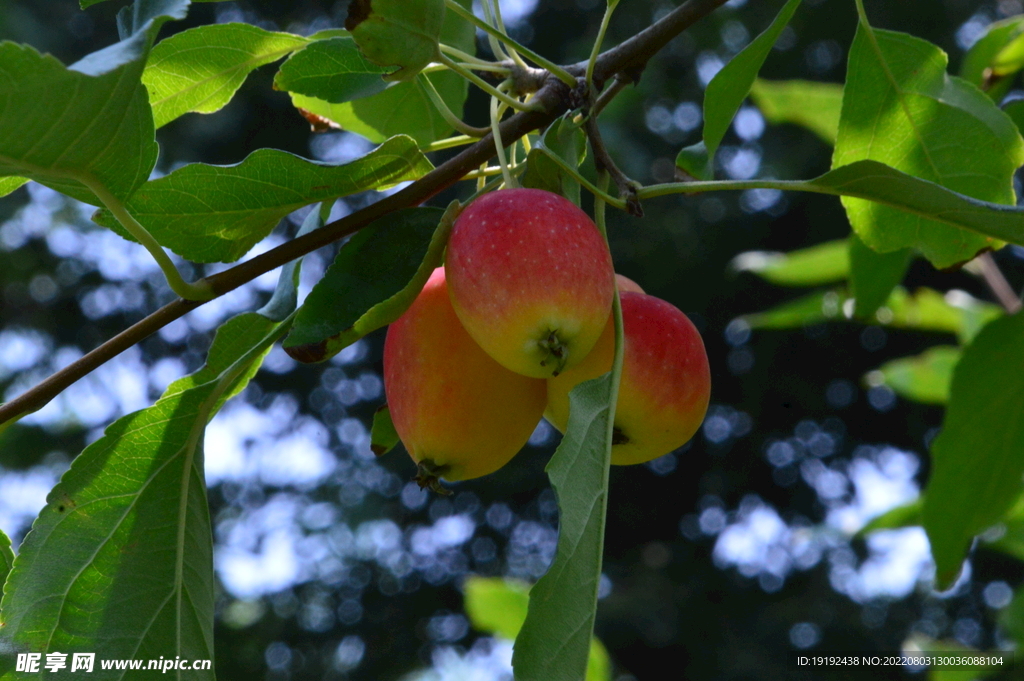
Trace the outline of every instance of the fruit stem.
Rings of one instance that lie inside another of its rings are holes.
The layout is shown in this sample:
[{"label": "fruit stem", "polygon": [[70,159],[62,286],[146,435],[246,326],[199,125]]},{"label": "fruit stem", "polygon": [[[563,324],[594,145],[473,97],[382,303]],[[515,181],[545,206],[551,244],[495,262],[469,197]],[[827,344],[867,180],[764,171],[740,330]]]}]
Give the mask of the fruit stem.
[{"label": "fruit stem", "polygon": [[[506,188],[513,188],[517,186],[509,170],[506,154],[500,131],[500,121],[504,110],[500,105],[498,99],[492,97],[490,103],[490,109],[491,129],[498,161],[505,183]],[[506,80],[499,89],[511,81]]]},{"label": "fruit stem", "polygon": [[[507,36],[508,34],[501,15],[500,4],[499,0],[485,0],[482,4],[483,9],[486,17],[497,29],[502,34]],[[523,69],[527,69],[528,67],[513,46],[508,46],[507,52],[516,65]]]},{"label": "fruit stem", "polygon": [[479,139],[466,135],[455,136],[439,140],[422,147],[422,152],[427,153],[442,150],[458,146],[475,143]]},{"label": "fruit stem", "polygon": [[480,138],[487,134],[488,128],[477,127],[471,126],[465,123],[454,114],[440,96],[432,82],[426,76],[419,74],[416,78],[417,84],[424,93],[429,98],[446,122],[458,131],[470,137]]},{"label": "fruit stem", "polygon": [[589,91],[593,92],[593,74],[597,58],[602,44],[613,12],[618,3],[618,0],[608,0],[606,8],[600,26],[598,34],[593,45],[591,54],[587,64],[586,75],[586,81]]},{"label": "fruit stem", "polygon": [[443,496],[448,496],[453,495],[451,491],[440,484],[439,478],[448,471],[449,466],[445,465],[438,466],[431,459],[424,459],[417,463],[417,474],[413,479],[421,489],[429,488],[432,491]]},{"label": "fruit stem", "polygon": [[147,249],[162,271],[171,290],[182,299],[204,301],[215,297],[212,288],[204,278],[192,283],[186,282],[163,248],[147,229],[136,220],[117,197],[112,194],[101,182],[91,177],[82,176],[78,178],[103,204],[134,239]]},{"label": "fruit stem", "polygon": [[496,97],[504,103],[518,111],[527,111],[538,110],[538,106],[528,106],[524,105],[515,99],[497,89],[485,81],[479,76],[457,63],[447,56],[439,51],[437,55],[437,60],[468,80],[493,97]]},{"label": "fruit stem", "polygon": [[583,186],[595,196],[595,199],[599,199],[603,202],[623,210],[627,210],[627,202],[622,199],[613,197],[606,192],[601,190],[581,174],[577,169],[573,168],[560,157],[549,149],[543,143],[543,136],[537,142],[535,148],[542,152],[564,171],[577,180]]}]

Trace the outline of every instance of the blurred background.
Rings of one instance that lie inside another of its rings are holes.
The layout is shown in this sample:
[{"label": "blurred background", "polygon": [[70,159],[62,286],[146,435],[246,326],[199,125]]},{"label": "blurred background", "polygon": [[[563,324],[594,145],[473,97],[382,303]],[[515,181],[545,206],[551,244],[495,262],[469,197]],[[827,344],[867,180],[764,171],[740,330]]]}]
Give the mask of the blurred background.
[{"label": "blurred background", "polygon": [[[610,214],[611,241],[617,269],[688,314],[702,332],[713,370],[712,403],[702,430],[686,447],[645,465],[613,469],[602,593],[595,632],[608,649],[616,681],[674,678],[701,679],[869,678],[878,670],[802,673],[792,659],[801,650],[893,654],[915,640],[988,650],[1013,646],[1011,600],[1024,575],[1021,560],[981,546],[951,594],[934,594],[928,541],[919,526],[858,534],[869,520],[917,498],[928,476],[927,446],[942,421],[942,407],[911,402],[867,375],[888,360],[954,341],[953,335],[839,321],[801,320],[788,329],[765,330],[743,318],[806,293],[768,283],[733,264],[741,251],[788,251],[846,237],[850,226],[834,198],[763,191],[650,200],[643,219]],[[543,469],[560,436],[543,422],[515,461],[494,475],[452,486],[453,497],[423,493],[411,480],[415,468],[400,448],[377,461],[369,451],[368,420],[383,398],[380,367],[383,333],[378,331],[323,365],[300,366],[276,347],[245,392],[225,406],[206,432],[206,466],[216,540],[218,675],[219,679],[509,680],[510,642],[474,630],[463,608],[463,584],[469,574],[536,580],[550,563],[556,546],[557,506]],[[0,201],[0,396],[14,396],[174,297],[145,251],[89,221],[93,209],[31,183]],[[201,366],[216,327],[229,316],[260,306],[276,285],[276,271],[196,310],[117,358],[0,436],[0,527],[18,543],[69,461],[115,418],[153,403],[170,381]],[[677,150],[700,139],[702,90],[719,68],[769,24],[782,0],[734,0],[670,44],[601,116],[605,139],[625,172],[644,183],[671,181]],[[283,93],[271,90],[274,65],[256,70],[229,106],[214,115],[187,114],[159,131],[161,174],[188,162],[236,163],[257,147],[271,147],[330,162],[346,162],[373,146],[350,132],[312,133]],[[830,168],[831,146],[803,128],[768,124],[755,105],[742,108],[720,152],[719,177],[805,179]],[[806,0],[764,65],[764,78],[842,82],[856,18],[852,0]],[[69,63],[116,40],[114,14],[123,2],[105,2],[82,13],[74,0],[0,1],[0,38],[26,42]],[[949,52],[952,71],[991,21],[1023,12],[1021,1],[906,0],[866,3],[873,25],[925,37]],[[605,7],[601,0],[501,0],[512,36],[561,63],[586,58]],[[187,21],[167,23],[160,37],[206,22],[242,22],[304,34],[344,24],[348,0],[252,1],[194,5]],[[982,281],[963,271],[939,272],[918,259],[903,282],[908,290],[928,285],[955,301],[992,300]],[[640,30],[675,5],[663,0],[622,0],[609,30],[608,47]],[[1024,284],[1024,249],[1008,248],[994,255],[1015,289]],[[308,291],[334,257],[335,245],[305,258],[302,294]],[[259,253],[293,236],[304,215],[300,210],[253,251]],[[486,99],[471,91],[465,118],[478,126],[486,120]],[[338,201],[331,216],[339,217],[381,197],[375,193]],[[434,200],[436,206],[473,191],[465,182]],[[887,670],[891,678],[925,678],[920,669]],[[218,271],[216,266],[187,271],[186,278]]]}]

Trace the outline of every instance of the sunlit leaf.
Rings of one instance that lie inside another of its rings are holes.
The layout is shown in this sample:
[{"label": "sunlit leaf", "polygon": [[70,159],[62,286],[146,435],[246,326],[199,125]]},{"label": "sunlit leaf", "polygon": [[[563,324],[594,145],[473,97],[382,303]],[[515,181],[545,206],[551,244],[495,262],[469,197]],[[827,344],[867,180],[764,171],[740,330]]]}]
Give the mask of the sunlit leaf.
[{"label": "sunlit leaf", "polygon": [[708,84],[705,93],[703,139],[711,162],[736,113],[747,96],[768,54],[800,4],[800,0],[788,0],[770,26],[727,63]]},{"label": "sunlit leaf", "polygon": [[[841,120],[833,162],[835,169],[862,159],[878,160],[899,170],[972,197],[999,204],[1016,205],[1012,181],[1014,171],[1024,162],[1024,142],[1010,119],[992,101],[968,82],[946,75],[947,56],[939,48],[926,41],[901,33],[871,29],[860,23],[850,53]],[[847,197],[842,199],[853,228],[866,244],[883,253],[914,246],[937,267],[948,267],[968,260],[985,248],[999,245],[990,238],[916,215],[909,215],[875,203]],[[983,235],[996,236],[991,231],[979,230]]]},{"label": "sunlit leaf", "polygon": [[[102,658],[164,658],[213,659],[214,586],[212,536],[204,479],[202,442],[205,426],[218,407],[247,382],[279,333],[280,326],[257,314],[250,313],[234,318],[221,327],[210,350],[207,365],[197,373],[174,382],[154,406],[122,417],[107,428],[104,435],[81,453],[50,494],[14,562],[0,611],[4,642],[17,650],[40,651],[87,650]],[[214,679],[212,671],[191,673],[196,679]],[[103,676],[109,679],[128,678],[124,671]]]},{"label": "sunlit leaf", "polygon": [[913,501],[894,508],[868,522],[856,535],[863,536],[875,531],[901,528],[921,525],[921,511],[923,507],[923,498],[919,497]]},{"label": "sunlit leaf", "polygon": [[13,176],[9,176],[0,178],[0,197],[8,195],[29,181],[25,178]]},{"label": "sunlit leaf", "polygon": [[31,47],[0,41],[0,154],[0,176],[17,176],[34,180],[90,204],[102,204],[89,186],[100,185],[120,200],[126,200],[148,177],[158,156],[147,92],[140,79],[153,38],[160,26],[168,19],[184,17],[188,4],[187,0],[166,0],[150,3],[153,16],[138,32],[127,39],[90,54],[69,67]]},{"label": "sunlit leaf", "polygon": [[[259,149],[234,166],[216,166],[198,163],[185,166],[164,177],[146,183],[127,204],[127,208],[161,244],[187,259],[197,262],[235,261],[267,235],[282,217],[303,206],[344,196],[369,189],[382,189],[407,180],[415,180],[432,168],[409,137],[399,136],[388,140],[367,155],[342,165],[331,165],[312,161],[281,151],[270,149]],[[97,212],[94,219],[127,237],[107,211]]]},{"label": "sunlit leaf", "polygon": [[332,265],[306,298],[284,345],[289,354],[301,361],[316,362],[328,359],[363,336],[394,321],[411,305],[434,269],[440,265],[451,222],[439,229],[444,211],[437,208],[420,207],[401,210],[381,218],[352,237],[339,251]]},{"label": "sunlit leaf", "polygon": [[860,318],[870,318],[887,299],[895,287],[902,281],[913,255],[911,249],[903,249],[887,253],[879,253],[870,248],[854,233],[849,238],[849,262],[850,266],[849,281],[850,292],[855,300],[854,315]]},{"label": "sunlit leaf", "polygon": [[274,85],[277,89],[317,98],[332,103],[341,103],[373,95],[383,91],[388,85],[381,76],[388,70],[367,60],[358,49],[352,37],[337,37],[315,42],[291,57],[282,65],[274,79]]},{"label": "sunlit leaf", "polygon": [[[330,121],[342,129],[359,134],[374,142],[380,142],[392,135],[407,134],[424,146],[451,133],[452,127],[442,116],[420,87],[414,82],[396,83],[379,94],[351,101],[334,104],[318,98],[292,93],[293,106]],[[467,81],[454,72],[426,74],[452,112],[461,117],[468,87]],[[447,12],[441,34],[442,42],[471,54],[475,54],[475,28],[451,12]],[[463,5],[469,7],[471,0],[459,0]]]},{"label": "sunlit leaf", "polygon": [[786,253],[758,251],[749,251],[740,254],[733,259],[731,266],[738,271],[750,271],[773,283],[786,286],[813,286],[845,280],[849,273],[849,248],[846,240],[837,240]]},{"label": "sunlit leaf", "polygon": [[226,23],[200,26],[173,35],[155,45],[141,79],[149,91],[155,125],[160,127],[188,112],[211,113],[224,107],[254,69],[277,60],[309,44],[310,39],[287,33],[271,32],[249,24]]},{"label": "sunlit leaf", "polygon": [[960,348],[952,346],[934,346],[920,355],[892,360],[868,375],[869,383],[879,381],[901,396],[913,401],[925,403],[943,404],[947,402],[953,373],[961,354]]},{"label": "sunlit leaf", "polygon": [[758,78],[751,87],[750,95],[768,122],[774,124],[790,123],[806,128],[828,143],[834,145],[838,131],[843,92],[843,86],[839,84],[800,80],[772,81]]},{"label": "sunlit leaf", "polygon": [[[944,295],[931,289],[921,288],[910,294],[901,287],[896,287],[883,306],[878,309],[872,319],[863,321],[899,328],[955,334],[963,342],[969,342],[986,324],[1004,314],[999,306],[978,300],[963,291],[954,290]],[[829,291],[814,293],[782,304],[766,311],[746,315],[742,317],[752,328],[771,329],[789,329],[830,321],[845,321],[853,318],[853,300],[842,288]]]},{"label": "sunlit leaf", "polygon": [[[997,102],[1001,100],[1012,84],[1012,79],[1005,77],[1012,72],[1006,69],[1007,61],[1002,55],[1011,44],[1018,44],[1024,28],[1024,19],[1020,16],[1013,16],[990,25],[985,35],[978,39],[965,54],[960,67],[960,76],[969,82],[983,89],[990,98]],[[1010,47],[1010,52],[1016,51]]]},{"label": "sunlit leaf", "polygon": [[1024,474],[1024,421],[1019,416],[1024,413],[1024,355],[1020,351],[1024,344],[1024,313],[997,320],[987,325],[966,349],[954,373],[949,403],[941,430],[931,446],[932,470],[926,494],[923,517],[937,567],[939,585],[947,586],[955,579],[973,537],[998,521],[1010,509],[1021,493],[1021,481]]}]

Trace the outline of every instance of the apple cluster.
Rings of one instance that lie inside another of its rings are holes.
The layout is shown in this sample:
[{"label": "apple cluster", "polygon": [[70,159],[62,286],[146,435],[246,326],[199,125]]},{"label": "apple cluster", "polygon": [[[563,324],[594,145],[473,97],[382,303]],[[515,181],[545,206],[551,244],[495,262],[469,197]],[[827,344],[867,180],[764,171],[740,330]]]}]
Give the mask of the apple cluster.
[{"label": "apple cluster", "polygon": [[605,240],[585,212],[560,195],[536,189],[510,189],[483,195],[465,209],[452,227],[444,266],[435,270],[411,307],[389,327],[384,350],[384,381],[389,410],[397,433],[419,468],[421,484],[476,478],[501,468],[524,446],[542,415],[564,433],[569,419],[569,392],[578,384],[610,371],[614,354],[614,321],[611,314],[617,284],[620,293],[625,337],[623,367],[614,427],[612,458],[613,464],[636,464],[659,457],[686,443],[698,429],[707,409],[710,392],[710,369],[701,336],[687,317],[671,304],[649,295],[630,280],[615,274]]}]

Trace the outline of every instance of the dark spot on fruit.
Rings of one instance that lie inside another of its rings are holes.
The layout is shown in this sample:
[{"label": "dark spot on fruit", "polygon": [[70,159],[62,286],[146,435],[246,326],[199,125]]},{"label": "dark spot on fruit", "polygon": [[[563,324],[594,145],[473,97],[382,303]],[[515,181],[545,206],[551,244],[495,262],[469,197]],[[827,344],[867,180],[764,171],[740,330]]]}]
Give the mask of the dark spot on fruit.
[{"label": "dark spot on fruit", "polygon": [[612,440],[612,445],[622,445],[630,443],[630,438],[627,436],[617,427],[613,427]]}]

